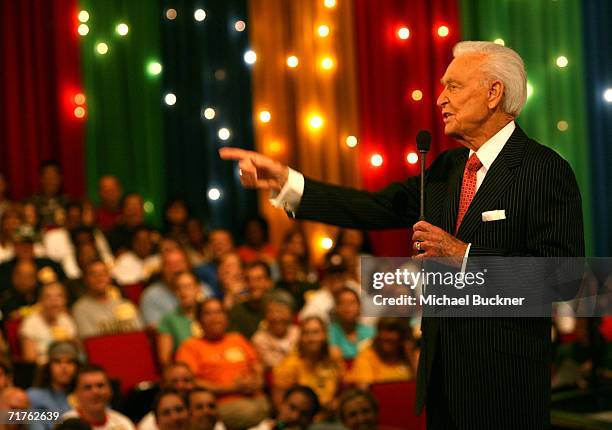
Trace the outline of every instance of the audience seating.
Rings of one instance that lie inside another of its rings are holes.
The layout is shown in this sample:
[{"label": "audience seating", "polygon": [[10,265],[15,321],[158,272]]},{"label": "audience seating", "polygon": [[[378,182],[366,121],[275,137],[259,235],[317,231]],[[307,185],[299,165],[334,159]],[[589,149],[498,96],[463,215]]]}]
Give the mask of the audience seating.
[{"label": "audience seating", "polygon": [[407,382],[396,382],[378,383],[372,384],[370,388],[379,405],[379,427],[410,430],[424,430],[426,426],[425,414],[424,412],[418,417],[414,415],[414,406],[416,398],[416,381],[409,381]]},{"label": "audience seating", "polygon": [[144,283],[140,282],[137,283],[124,285],[121,287],[123,292],[124,296],[134,304],[138,307],[140,298],[145,288]]},{"label": "audience seating", "polygon": [[19,330],[22,320],[21,318],[17,319],[9,319],[4,322],[4,329],[6,337],[7,342],[11,353],[11,360],[16,361],[21,361],[22,357],[21,352],[21,346],[19,338]]},{"label": "audience seating", "polygon": [[125,395],[139,384],[145,382],[158,382],[160,374],[154,354],[153,345],[148,333],[144,331],[129,333],[106,335],[88,338],[82,341],[90,363],[102,366],[111,378],[115,378],[121,381],[121,393]]}]

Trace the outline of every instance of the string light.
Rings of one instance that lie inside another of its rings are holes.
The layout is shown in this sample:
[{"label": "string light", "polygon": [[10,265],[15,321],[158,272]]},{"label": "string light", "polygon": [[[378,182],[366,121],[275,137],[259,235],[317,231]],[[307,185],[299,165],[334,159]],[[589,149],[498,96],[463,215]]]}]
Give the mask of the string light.
[{"label": "string light", "polygon": [[240,20],[238,20],[237,22],[236,20],[234,27],[237,32],[243,32],[246,28],[246,24],[244,21]]},{"label": "string light", "polygon": [[81,105],[85,104],[86,100],[86,98],[84,94],[82,93],[76,93],[74,97],[74,101],[77,105]]},{"label": "string light", "polygon": [[418,162],[419,158],[418,154],[414,152],[410,152],[407,156],[407,162],[410,164],[415,164]]},{"label": "string light", "polygon": [[450,30],[447,26],[443,25],[438,27],[437,32],[440,37],[446,37],[449,35],[450,31]]},{"label": "string light", "polygon": [[79,106],[74,109],[74,116],[79,119],[84,118],[86,112],[84,108],[81,106]]},{"label": "string light", "polygon": [[561,68],[563,68],[567,66],[568,64],[568,59],[564,56],[558,56],[556,60],[556,65]]},{"label": "string light", "polygon": [[329,9],[331,9],[335,7],[336,5],[336,0],[324,0],[324,6]]},{"label": "string light", "polygon": [[100,55],[104,55],[108,52],[109,48],[107,44],[103,42],[101,42],[96,45],[96,50]]},{"label": "string light", "polygon": [[308,119],[308,123],[309,127],[313,130],[319,130],[324,124],[324,120],[320,115],[316,114],[312,114]]},{"label": "string light", "polygon": [[117,25],[116,30],[117,34],[121,35],[119,36],[124,36],[128,34],[129,30],[129,29],[128,25],[124,23],[121,23]]},{"label": "string light", "polygon": [[165,15],[168,20],[172,20],[176,19],[177,15],[177,13],[176,9],[172,8],[168,8],[170,9],[167,9]]},{"label": "string light", "polygon": [[334,65],[334,61],[332,57],[324,57],[321,61],[321,67],[325,70],[329,71],[329,70],[333,69]]},{"label": "string light", "polygon": [[283,151],[283,146],[281,142],[277,140],[272,140],[268,145],[268,151],[273,154],[278,154]]},{"label": "string light", "polygon": [[88,22],[90,16],[87,10],[81,10],[78,15],[78,18],[79,22],[84,23]]},{"label": "string light", "polygon": [[505,46],[505,41],[503,39],[499,38],[498,38],[494,40],[494,43],[502,46]]},{"label": "string light", "polygon": [[263,110],[259,112],[259,118],[260,122],[265,123],[269,123],[271,119],[271,114],[270,112],[266,110]]},{"label": "string light", "polygon": [[214,109],[210,107],[206,108],[205,108],[202,113],[203,117],[208,120],[211,120],[215,118],[216,113]]},{"label": "string light", "polygon": [[319,37],[323,38],[327,37],[330,33],[330,29],[328,25],[324,24],[318,26],[317,31]]},{"label": "string light", "polygon": [[88,34],[89,32],[89,27],[88,25],[83,23],[79,25],[77,31],[79,35],[84,36]]},{"label": "string light", "polygon": [[219,139],[223,140],[221,141],[226,141],[230,138],[231,134],[230,130],[229,129],[224,127],[224,128],[219,129],[218,134]]},{"label": "string light", "polygon": [[199,8],[194,11],[194,19],[199,22],[200,22],[204,21],[206,17],[206,13],[204,9]]},{"label": "string light", "polygon": [[156,76],[160,74],[162,72],[163,68],[161,64],[156,61],[152,61],[147,64],[147,73],[152,76]]},{"label": "string light", "polygon": [[563,132],[567,130],[569,126],[567,122],[563,120],[559,121],[558,120],[557,126],[558,130]]},{"label": "string light", "polygon": [[164,98],[165,103],[169,106],[174,106],[177,100],[177,99],[174,93],[167,93]]},{"label": "string light", "polygon": [[220,199],[221,195],[221,191],[217,188],[213,187],[214,188],[210,188],[207,194],[208,194],[208,198],[213,201],[216,201]]},{"label": "string light", "polygon": [[603,96],[604,100],[608,103],[612,103],[612,88],[608,88],[604,91]]},{"label": "string light", "polygon": [[406,40],[409,38],[410,34],[410,30],[406,27],[402,27],[397,30],[397,37],[402,40]]},{"label": "string light", "polygon": [[144,202],[143,207],[145,213],[150,214],[154,212],[155,208],[155,207],[154,203],[149,200],[148,200]]},{"label": "string light", "polygon": [[332,239],[328,237],[325,237],[321,239],[321,247],[326,250],[330,250],[333,246],[333,241]]},{"label": "string light", "polygon": [[378,154],[373,154],[370,159],[372,166],[376,167],[380,167],[383,163],[383,159],[382,155]]},{"label": "string light", "polygon": [[414,101],[418,101],[422,100],[423,96],[423,95],[422,91],[418,90],[414,90],[413,92],[412,90],[411,96]]},{"label": "string light", "polygon": [[257,59],[257,54],[252,50],[248,50],[244,55],[244,60],[247,64],[251,65],[255,63]]},{"label": "string light", "polygon": [[357,146],[358,142],[358,140],[356,136],[351,135],[347,137],[345,141],[346,145],[350,148],[353,148]]},{"label": "string light", "polygon": [[293,55],[292,55],[288,57],[286,61],[288,67],[291,68],[296,68],[299,64],[299,60],[297,56]]}]

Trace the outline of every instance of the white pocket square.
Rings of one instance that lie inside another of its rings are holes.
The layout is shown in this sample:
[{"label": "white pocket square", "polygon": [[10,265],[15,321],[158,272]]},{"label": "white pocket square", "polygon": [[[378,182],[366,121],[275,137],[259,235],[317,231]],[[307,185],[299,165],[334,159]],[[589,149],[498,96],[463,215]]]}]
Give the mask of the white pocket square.
[{"label": "white pocket square", "polygon": [[487,211],[482,213],[482,221],[484,222],[500,220],[506,219],[505,210],[495,210],[491,211]]}]

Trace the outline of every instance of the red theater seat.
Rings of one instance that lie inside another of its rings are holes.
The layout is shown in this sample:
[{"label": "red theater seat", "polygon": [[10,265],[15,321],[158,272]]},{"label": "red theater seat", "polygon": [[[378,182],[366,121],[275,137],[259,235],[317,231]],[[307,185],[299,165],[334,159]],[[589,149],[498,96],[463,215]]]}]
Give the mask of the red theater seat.
[{"label": "red theater seat", "polygon": [[415,416],[413,411],[416,398],[416,381],[410,381],[408,382],[393,382],[372,384],[370,388],[379,405],[379,424],[381,428],[389,428],[411,430],[421,430],[426,428],[425,412],[420,417]]},{"label": "red theater seat", "polygon": [[146,331],[108,335],[88,338],[82,341],[90,363],[102,366],[111,378],[115,378],[121,380],[121,393],[125,395],[138,384],[144,382],[156,382],[159,378],[159,372],[153,349],[153,345]]},{"label": "red theater seat", "polygon": [[12,361],[19,361],[22,359],[21,352],[21,346],[19,338],[19,330],[22,320],[21,318],[17,319],[9,319],[4,322],[4,329],[6,336],[7,342],[10,350],[11,356]]},{"label": "red theater seat", "polygon": [[144,284],[141,282],[138,283],[122,285],[122,289],[124,296],[134,304],[138,307],[140,298],[145,288]]}]

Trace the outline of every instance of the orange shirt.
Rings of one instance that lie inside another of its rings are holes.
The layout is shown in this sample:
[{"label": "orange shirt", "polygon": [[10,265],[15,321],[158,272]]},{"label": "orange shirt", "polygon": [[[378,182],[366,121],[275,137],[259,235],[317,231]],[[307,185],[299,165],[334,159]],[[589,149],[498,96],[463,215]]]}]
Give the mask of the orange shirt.
[{"label": "orange shirt", "polygon": [[[254,374],[254,367],[259,362],[257,354],[252,345],[241,335],[237,333],[228,333],[220,341],[212,341],[201,338],[190,338],[184,341],[177,351],[176,360],[184,362],[190,367],[197,379],[202,379],[211,383],[221,385],[229,385],[234,383],[237,379]],[[223,395],[218,401],[222,402],[244,398],[238,394]]]}]

